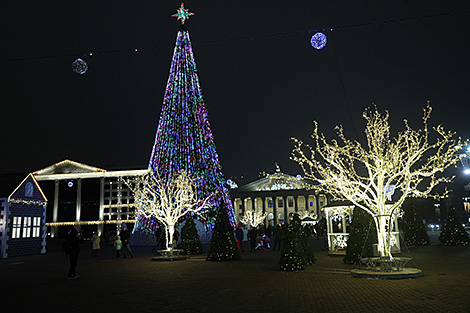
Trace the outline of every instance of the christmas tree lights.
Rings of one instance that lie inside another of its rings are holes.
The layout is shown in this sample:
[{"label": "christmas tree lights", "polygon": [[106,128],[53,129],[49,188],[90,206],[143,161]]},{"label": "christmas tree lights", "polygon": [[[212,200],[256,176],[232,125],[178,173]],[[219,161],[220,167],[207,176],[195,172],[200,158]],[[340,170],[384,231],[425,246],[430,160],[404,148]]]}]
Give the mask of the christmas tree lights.
[{"label": "christmas tree lights", "polygon": [[[164,96],[162,109],[149,166],[155,172],[160,173],[162,179],[170,179],[176,172],[185,171],[196,179],[197,193],[200,200],[205,199],[209,195],[213,195],[206,217],[203,221],[207,228],[212,228],[215,220],[217,208],[224,207],[227,211],[231,225],[235,225],[234,213],[219,161],[206,107],[199,80],[188,31],[182,28],[178,33],[169,75]],[[144,230],[157,226],[154,220],[141,217],[137,226]],[[187,15],[182,3],[178,17],[182,23],[192,14]]]},{"label": "christmas tree lights", "polygon": [[286,240],[283,251],[281,252],[281,256],[279,261],[280,269],[284,271],[293,271],[304,270],[308,266],[316,262],[314,253],[309,246],[307,233],[301,224],[300,218],[298,214],[294,214],[292,221],[287,228],[287,233],[285,234]]},{"label": "christmas tree lights", "polygon": [[404,241],[407,246],[418,245],[429,245],[430,243],[429,237],[427,234],[425,226],[421,217],[419,216],[414,203],[411,203],[410,207],[404,210],[403,221]]},{"label": "christmas tree lights", "polygon": [[[453,139],[454,133],[446,130],[440,125],[433,128],[440,138],[434,143],[429,142],[428,120],[432,111],[429,104],[424,110],[423,122],[424,130],[412,130],[405,119],[405,130],[399,133],[396,138],[390,139],[390,127],[388,121],[388,112],[383,116],[376,110],[362,114],[367,122],[365,133],[367,141],[367,150],[359,142],[346,139],[341,126],[337,126],[339,140],[328,142],[324,135],[320,133],[316,121],[313,136],[315,146],[311,147],[300,140],[294,139],[295,145],[291,158],[301,166],[307,178],[319,183],[313,187],[333,196],[334,200],[349,200],[358,209],[362,209],[373,216],[377,230],[379,256],[392,258],[391,249],[393,244],[390,233],[394,226],[394,214],[399,215],[404,200],[408,197],[437,197],[431,193],[435,186],[452,181],[452,177],[439,176],[443,171],[460,160],[460,156],[454,153],[459,150],[460,140]],[[392,205],[386,202],[394,191],[398,198]],[[446,189],[440,197],[448,193]]]},{"label": "christmas tree lights", "polygon": [[468,233],[465,229],[457,213],[455,208],[450,208],[448,212],[448,216],[444,223],[443,228],[439,236],[440,242],[445,245],[468,245],[470,242],[470,238]]},{"label": "christmas tree lights", "polygon": [[207,261],[232,261],[240,259],[240,253],[237,247],[237,242],[234,235],[234,231],[232,226],[229,221],[227,211],[222,208],[220,208],[217,213],[217,217],[212,236],[209,249],[206,258]]}]

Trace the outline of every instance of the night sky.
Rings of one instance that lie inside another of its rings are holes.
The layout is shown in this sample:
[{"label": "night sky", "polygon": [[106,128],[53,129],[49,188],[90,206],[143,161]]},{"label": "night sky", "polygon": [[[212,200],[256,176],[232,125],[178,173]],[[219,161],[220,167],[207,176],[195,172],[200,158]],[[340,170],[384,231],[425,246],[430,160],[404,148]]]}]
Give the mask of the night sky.
[{"label": "night sky", "polygon": [[[242,185],[256,179],[261,171],[274,172],[276,161],[283,171],[295,175],[301,171],[299,166],[289,159],[293,145],[289,139],[293,136],[308,142],[315,119],[330,139],[334,132],[334,126],[342,123],[349,138],[362,140],[364,124],[362,114],[365,108],[376,106],[382,112],[390,110],[392,130],[402,130],[405,117],[413,127],[421,127],[422,109],[429,100],[433,109],[431,124],[442,124],[465,139],[470,138],[468,93],[469,87],[470,1],[404,1],[188,1],[184,6],[196,14],[187,21],[200,79],[224,175]],[[175,41],[180,22],[172,17],[182,1],[84,1],[10,1],[1,4],[1,111],[0,130],[1,138],[0,171],[33,171],[67,159],[107,169],[138,169],[147,167],[153,145]],[[314,50],[309,39],[317,30],[323,30],[329,40],[324,50]],[[75,74],[70,66],[78,56],[86,61],[90,67],[84,75]]]}]

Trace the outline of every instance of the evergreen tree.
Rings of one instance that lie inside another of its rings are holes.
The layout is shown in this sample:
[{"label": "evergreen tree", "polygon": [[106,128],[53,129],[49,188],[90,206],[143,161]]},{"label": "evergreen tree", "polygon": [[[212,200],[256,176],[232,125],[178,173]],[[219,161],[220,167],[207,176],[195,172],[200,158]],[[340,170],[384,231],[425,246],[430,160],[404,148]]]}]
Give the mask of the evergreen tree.
[{"label": "evergreen tree", "polygon": [[371,215],[359,208],[356,208],[353,212],[352,220],[350,225],[349,236],[346,249],[346,255],[343,259],[344,262],[350,264],[355,264],[359,262],[360,258],[373,256],[373,244],[377,244],[377,235],[376,226]]},{"label": "evergreen tree", "polygon": [[181,231],[181,239],[180,248],[184,250],[186,255],[193,255],[202,253],[202,245],[194,222],[193,217],[188,217]]},{"label": "evergreen tree", "polygon": [[405,212],[403,217],[403,221],[404,241],[407,246],[416,245],[429,245],[430,241],[424,224],[421,217],[418,214],[414,203],[412,203],[408,210],[404,210]]},{"label": "evergreen tree", "polygon": [[446,245],[468,245],[470,241],[469,236],[467,232],[463,226],[457,213],[455,208],[451,208],[448,212],[448,217],[444,223],[443,228],[440,234],[439,238],[440,242]]},{"label": "evergreen tree", "polygon": [[223,206],[218,210],[218,211],[216,220],[211,239],[209,250],[207,254],[206,260],[211,261],[227,261],[236,260],[240,259],[240,256],[234,234],[234,230],[229,221],[227,212]]},{"label": "evergreen tree", "polygon": [[290,224],[288,225],[286,235],[285,233],[286,241],[279,262],[281,270],[288,271],[304,270],[308,266],[315,263],[315,256],[308,244],[308,236],[301,224],[300,218],[298,214],[294,214],[293,218]]},{"label": "evergreen tree", "polygon": [[[235,226],[234,213],[220,163],[209,121],[209,117],[200,83],[188,30],[184,27],[184,22],[189,16],[182,5],[175,17],[179,18],[183,24],[178,31],[169,75],[163,100],[162,108],[149,165],[154,172],[158,172],[163,179],[170,179],[175,174],[183,170],[196,179],[199,199],[204,199],[209,195],[214,195],[212,205],[206,212],[204,222],[207,228],[213,228],[217,209],[224,206],[232,226]],[[135,228],[143,230],[150,228],[155,231],[155,224],[152,219],[138,216]]]}]

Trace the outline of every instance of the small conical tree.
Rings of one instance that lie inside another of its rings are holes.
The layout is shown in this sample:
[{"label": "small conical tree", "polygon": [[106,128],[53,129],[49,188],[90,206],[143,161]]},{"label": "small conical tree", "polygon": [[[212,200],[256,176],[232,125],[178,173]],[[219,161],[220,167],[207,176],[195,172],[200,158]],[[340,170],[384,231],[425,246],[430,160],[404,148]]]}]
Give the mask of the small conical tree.
[{"label": "small conical tree", "polygon": [[189,255],[202,254],[202,244],[199,237],[193,217],[188,217],[181,231],[181,239],[180,248],[184,250],[185,254]]},{"label": "small conical tree", "polygon": [[300,218],[296,213],[287,228],[287,233],[285,234],[286,240],[279,262],[281,271],[291,271],[304,270],[308,266],[315,263],[315,257],[313,252],[308,245],[307,234],[301,224]]},{"label": "small conical tree", "polygon": [[209,250],[207,254],[206,261],[227,261],[236,260],[240,259],[240,254],[237,247],[235,238],[234,234],[234,230],[230,224],[227,212],[225,206],[221,206],[218,210],[215,224],[210,244]]},{"label": "small conical tree", "polygon": [[468,245],[470,241],[469,236],[467,232],[463,226],[457,213],[455,208],[449,208],[448,216],[445,222],[442,230],[439,237],[440,242],[445,245]]},{"label": "small conical tree", "polygon": [[403,217],[403,221],[404,241],[407,246],[416,245],[429,245],[430,241],[425,226],[416,209],[414,204],[412,204],[408,210],[404,210],[405,212]]},{"label": "small conical tree", "polygon": [[376,226],[372,216],[363,210],[358,208],[353,211],[353,214],[349,232],[349,238],[347,242],[346,255],[343,259],[344,262],[350,264],[357,264],[361,258],[370,257],[374,256],[373,253],[373,245],[378,243]]}]

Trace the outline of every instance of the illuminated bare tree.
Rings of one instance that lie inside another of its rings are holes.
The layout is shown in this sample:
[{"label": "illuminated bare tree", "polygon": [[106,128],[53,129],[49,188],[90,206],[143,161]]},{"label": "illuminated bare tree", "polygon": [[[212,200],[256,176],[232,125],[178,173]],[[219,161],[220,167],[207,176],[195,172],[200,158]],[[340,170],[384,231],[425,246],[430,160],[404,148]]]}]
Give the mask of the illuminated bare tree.
[{"label": "illuminated bare tree", "polygon": [[154,218],[163,224],[166,230],[166,241],[168,249],[172,251],[173,235],[175,226],[179,219],[190,213],[199,213],[205,208],[209,208],[209,203],[212,197],[211,195],[202,200],[198,200],[196,185],[194,181],[185,171],[181,171],[176,175],[166,180],[160,177],[159,172],[151,173],[132,179],[126,182],[130,189],[132,190],[136,207],[136,215],[146,218]]},{"label": "illuminated bare tree", "polygon": [[267,213],[263,213],[261,209],[257,209],[255,210],[245,210],[244,214],[240,217],[240,222],[246,225],[249,225],[254,228],[256,227],[264,221],[266,216],[267,216]]},{"label": "illuminated bare tree", "polygon": [[[390,138],[389,116],[388,112],[383,116],[376,110],[372,112],[366,110],[363,115],[367,122],[365,133],[367,144],[366,149],[357,141],[345,138],[341,125],[336,127],[339,142],[334,139],[328,142],[323,133],[319,133],[317,121],[312,136],[315,145],[312,147],[294,138],[295,143],[291,158],[300,165],[308,178],[318,183],[314,188],[332,195],[334,199],[347,200],[372,215],[377,227],[379,253],[381,257],[392,257],[390,252],[393,239],[390,235],[393,225],[392,215],[399,214],[404,200],[408,197],[437,197],[432,191],[438,184],[451,182],[454,177],[445,177],[438,175],[448,167],[459,161],[459,156],[455,153],[460,147],[460,138],[457,143],[452,137],[456,134],[446,130],[441,126],[432,127],[439,137],[435,143],[429,143],[428,119],[432,110],[429,104],[424,110],[423,121],[424,129],[414,130],[404,120],[405,130],[399,133],[396,138]],[[393,193],[398,198],[393,204],[387,203]],[[441,195],[441,198],[447,194],[446,188]]]}]

